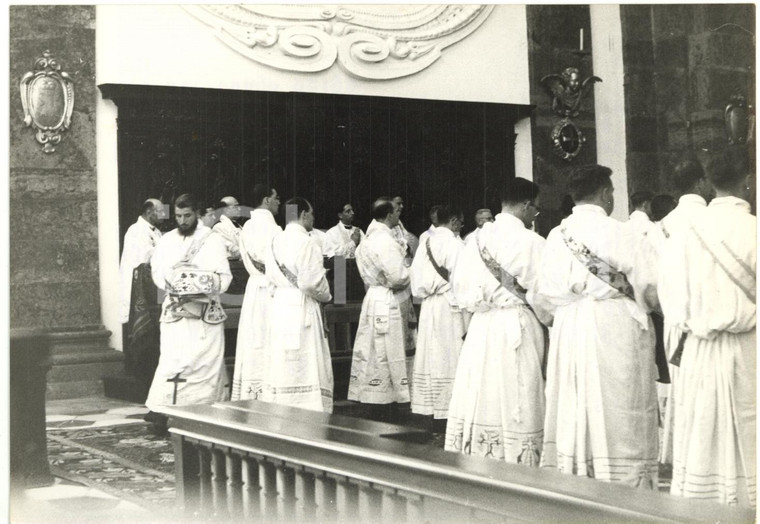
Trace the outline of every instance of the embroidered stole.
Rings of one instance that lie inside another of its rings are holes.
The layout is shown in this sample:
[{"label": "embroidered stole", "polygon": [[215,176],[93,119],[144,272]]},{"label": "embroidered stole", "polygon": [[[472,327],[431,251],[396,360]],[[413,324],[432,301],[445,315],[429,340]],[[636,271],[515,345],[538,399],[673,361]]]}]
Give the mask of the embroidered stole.
[{"label": "embroidered stole", "polygon": [[280,271],[283,275],[293,287],[298,288],[297,276],[278,260],[274,248],[274,238],[273,238],[271,246],[272,253],[275,263]]},{"label": "embroidered stole", "polygon": [[476,240],[481,259],[484,263],[486,267],[495,279],[499,282],[500,286],[504,288],[519,299],[530,308],[526,298],[527,289],[522,287],[514,276],[505,269],[494,259],[481,240],[481,235],[477,235]]},{"label": "embroidered stole", "polygon": [[265,275],[266,271],[266,267],[264,263],[257,260],[251,255],[245,245],[244,237],[241,233],[239,242],[240,244],[241,250],[257,271],[264,275]]},{"label": "embroidered stole", "polygon": [[565,244],[578,261],[582,263],[587,269],[592,274],[619,292],[635,301],[635,297],[633,288],[628,281],[626,275],[609,264],[590,251],[585,245],[571,237],[563,225],[560,230]]},{"label": "embroidered stole", "polygon": [[428,257],[431,263],[438,274],[447,282],[449,282],[449,271],[445,268],[440,266],[435,259],[432,253],[430,246],[430,236],[426,240],[426,249]]}]

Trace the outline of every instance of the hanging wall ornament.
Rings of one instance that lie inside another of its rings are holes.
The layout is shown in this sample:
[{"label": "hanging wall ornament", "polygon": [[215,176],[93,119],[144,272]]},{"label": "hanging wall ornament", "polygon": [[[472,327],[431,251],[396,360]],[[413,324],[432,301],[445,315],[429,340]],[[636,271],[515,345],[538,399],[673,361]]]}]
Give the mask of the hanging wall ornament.
[{"label": "hanging wall ornament", "polygon": [[584,96],[595,82],[599,82],[603,80],[596,76],[591,76],[581,81],[578,69],[573,67],[568,67],[560,74],[552,74],[544,76],[540,81],[547,93],[552,99],[552,110],[559,116],[564,117],[552,128],[551,137],[555,153],[562,158],[569,161],[578,155],[586,139],[571,118],[579,115],[581,102]]},{"label": "hanging wall ornament", "polygon": [[36,140],[43,145],[42,152],[49,153],[55,152],[55,147],[61,140],[61,133],[70,128],[74,102],[74,86],[68,74],[61,71],[61,67],[57,60],[46,50],[42,57],[35,59],[35,70],[26,73],[20,81],[20,92],[24,115],[24,123],[36,130]]},{"label": "hanging wall ornament", "polygon": [[745,98],[740,95],[734,95],[725,109],[724,114],[724,118],[725,128],[729,143],[733,145],[742,145],[751,140],[754,126],[754,117],[750,114],[751,107],[747,106]]}]

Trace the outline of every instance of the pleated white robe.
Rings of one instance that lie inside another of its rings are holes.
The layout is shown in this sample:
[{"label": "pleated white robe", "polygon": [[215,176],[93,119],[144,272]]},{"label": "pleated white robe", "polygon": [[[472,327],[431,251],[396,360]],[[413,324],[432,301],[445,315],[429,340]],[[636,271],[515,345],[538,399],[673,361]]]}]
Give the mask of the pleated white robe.
[{"label": "pleated white robe", "polygon": [[715,500],[728,505],[756,506],[756,237],[757,223],[746,201],[733,197],[714,198],[702,216],[695,218],[686,234],[675,238],[669,255],[673,258],[671,280],[663,305],[667,316],[677,322],[676,326],[687,333],[674,394],[673,479],[670,493],[686,497]]},{"label": "pleated white robe", "polygon": [[[479,243],[473,239],[460,255],[452,276],[454,292],[459,305],[473,313],[459,359],[448,416],[445,440],[445,450],[481,456],[537,467],[542,450],[545,407],[544,382],[541,370],[545,349],[545,340],[542,326],[535,314],[520,298],[506,289],[486,267],[481,257]],[[521,220],[507,213],[499,213],[494,222],[485,224],[479,231],[479,241],[502,268],[509,272],[528,293],[527,300],[544,319],[548,320],[533,293],[545,240],[533,231],[526,229]]]},{"label": "pleated white robe", "polygon": [[[163,406],[197,404],[225,400],[228,396],[228,378],[224,363],[224,323],[210,324],[196,318],[182,318],[173,322],[165,322],[163,313],[160,325],[160,357],[145,405],[153,411],[161,412]],[[176,229],[163,236],[156,247],[151,262],[152,278],[158,289],[166,290],[166,281],[171,281],[174,265],[182,260],[195,239],[210,232],[208,228],[199,223],[193,235],[184,238]],[[220,277],[220,292],[224,292],[230,285],[232,277],[227,258],[225,245],[217,235],[210,234],[191,262],[200,269],[216,272]],[[178,374],[182,382],[170,382]],[[168,295],[164,302],[164,309],[169,303]]]},{"label": "pleated white robe", "polygon": [[254,263],[264,265],[273,237],[283,230],[277,225],[271,212],[265,209],[254,209],[249,220],[244,224],[240,237],[239,251],[249,276],[241,308],[238,328],[231,400],[257,399],[262,387],[265,364],[264,352],[271,305],[271,289],[265,274],[255,267]]},{"label": "pleated white robe", "polygon": [[[654,357],[654,329],[647,315],[644,298],[656,297],[656,274],[651,245],[632,233],[625,224],[608,217],[602,208],[594,205],[580,205],[548,236],[538,281],[538,292],[554,309],[554,323],[551,331],[547,375],[544,451],[541,461],[542,467],[556,468],[561,472],[652,489],[656,489],[658,474],[658,411],[655,382],[657,375]],[[563,226],[572,238],[586,246],[590,251],[626,275],[640,302],[630,299],[590,272],[567,247],[560,230]]]},{"label": "pleated white robe", "polygon": [[430,239],[430,249],[437,264],[451,275],[456,265],[458,256],[465,244],[448,228],[438,227],[426,235],[418,248],[410,270],[412,295],[422,300],[413,370],[411,394],[411,411],[423,415],[432,415],[437,419],[446,419],[460,352],[471,314],[458,306],[450,284],[434,269],[427,252],[426,241]]},{"label": "pleated white robe", "polygon": [[[658,271],[658,294],[660,302],[663,305],[676,295],[669,289],[675,269],[672,263],[674,258],[670,253],[672,240],[686,233],[690,223],[705,212],[707,204],[704,198],[694,193],[680,196],[677,207],[660,222],[663,239],[660,246],[660,253]],[[666,464],[672,464],[672,444],[675,403],[673,397],[680,368],[669,364],[669,372],[671,383],[666,387],[665,414],[662,423],[662,436],[659,457],[659,462]],[[671,317],[664,313],[664,340],[667,358],[669,362],[678,344],[682,331],[676,326],[684,320]],[[671,313],[675,311],[685,311],[685,308],[670,309]],[[663,386],[658,383],[658,390]]]},{"label": "pleated white robe", "polygon": [[413,310],[409,285],[410,279],[409,270],[404,261],[406,248],[397,242],[390,229],[383,223],[373,221],[364,240],[356,249],[356,260],[358,269],[367,289],[362,306],[359,324],[354,344],[348,394],[347,399],[371,404],[410,403],[409,383],[406,366],[406,349],[412,347],[415,334],[409,325]]},{"label": "pleated white robe", "polygon": [[[260,400],[313,410],[331,413],[333,408],[333,375],[329,347],[325,332],[320,304],[332,300],[325,274],[321,250],[315,241],[302,226],[292,221],[273,240],[266,259],[266,277],[275,287],[271,304],[265,353],[266,366]],[[287,268],[296,278],[296,285],[292,284],[278,266],[278,262]]]}]

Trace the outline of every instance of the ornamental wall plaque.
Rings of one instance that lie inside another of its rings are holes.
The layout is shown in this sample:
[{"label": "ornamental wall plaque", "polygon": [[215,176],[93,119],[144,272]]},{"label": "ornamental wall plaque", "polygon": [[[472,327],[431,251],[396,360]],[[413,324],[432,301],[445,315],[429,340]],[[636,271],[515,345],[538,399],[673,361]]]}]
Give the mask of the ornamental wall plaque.
[{"label": "ornamental wall plaque", "polygon": [[578,68],[568,67],[559,74],[552,74],[544,76],[540,81],[547,93],[552,99],[552,111],[563,118],[553,128],[550,136],[553,144],[553,149],[556,154],[565,160],[570,161],[578,155],[586,139],[580,130],[570,118],[579,115],[581,102],[585,94],[594,83],[603,81],[598,76],[589,76],[581,82]]},{"label": "ornamental wall plaque", "polygon": [[564,118],[557,123],[552,130],[551,137],[554,152],[563,159],[569,161],[575,158],[579,154],[586,139],[580,130],[573,121],[568,118]]},{"label": "ornamental wall plaque", "polygon": [[724,111],[724,120],[726,133],[729,144],[736,145],[742,145],[751,140],[754,129],[754,118],[751,114],[752,107],[747,105],[745,98],[740,95],[733,95],[730,100]]},{"label": "ornamental wall plaque", "polygon": [[214,29],[218,38],[233,50],[258,63],[282,70],[310,73],[329,69],[337,62],[348,74],[361,79],[386,80],[415,74],[428,67],[442,56],[443,49],[467,37],[481,25],[493,10],[493,5],[255,5],[184,5],[184,9]]},{"label": "ornamental wall plaque", "polygon": [[62,71],[59,62],[46,50],[43,55],[35,60],[35,70],[25,73],[20,82],[20,92],[24,115],[24,123],[36,130],[36,140],[43,145],[42,152],[49,153],[55,152],[55,147],[61,140],[61,133],[70,128],[74,102],[74,86],[68,74]]}]

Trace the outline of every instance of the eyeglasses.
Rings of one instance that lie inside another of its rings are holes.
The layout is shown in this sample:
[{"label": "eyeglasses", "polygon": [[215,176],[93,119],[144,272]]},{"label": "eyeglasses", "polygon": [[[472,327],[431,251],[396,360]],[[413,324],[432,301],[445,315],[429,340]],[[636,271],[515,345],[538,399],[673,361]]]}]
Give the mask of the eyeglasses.
[{"label": "eyeglasses", "polygon": [[541,210],[541,208],[534,203],[536,202],[530,201],[529,200],[528,205],[532,207],[536,210],[535,216],[537,216],[540,214]]}]

